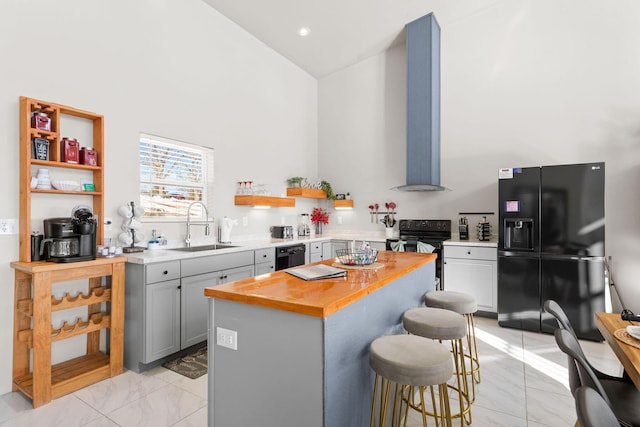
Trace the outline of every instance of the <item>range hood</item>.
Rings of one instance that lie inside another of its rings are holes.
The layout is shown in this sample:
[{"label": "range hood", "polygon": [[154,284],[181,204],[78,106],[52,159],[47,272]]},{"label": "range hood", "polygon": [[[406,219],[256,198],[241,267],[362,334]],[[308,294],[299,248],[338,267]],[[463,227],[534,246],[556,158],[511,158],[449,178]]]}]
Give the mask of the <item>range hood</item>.
[{"label": "range hood", "polygon": [[407,88],[407,136],[406,159],[406,184],[395,188],[402,191],[441,191],[447,189],[440,185],[440,28],[432,12],[406,25]]}]

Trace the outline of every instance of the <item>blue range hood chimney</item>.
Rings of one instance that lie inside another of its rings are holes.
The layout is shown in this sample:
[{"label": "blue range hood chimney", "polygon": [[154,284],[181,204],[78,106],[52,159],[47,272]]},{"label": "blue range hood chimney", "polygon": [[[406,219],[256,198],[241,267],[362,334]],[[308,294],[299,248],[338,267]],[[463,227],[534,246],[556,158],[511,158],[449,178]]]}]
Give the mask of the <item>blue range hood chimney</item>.
[{"label": "blue range hood chimney", "polygon": [[406,25],[407,88],[407,121],[406,184],[395,188],[404,191],[440,191],[446,189],[440,185],[440,27],[434,15],[430,13]]}]

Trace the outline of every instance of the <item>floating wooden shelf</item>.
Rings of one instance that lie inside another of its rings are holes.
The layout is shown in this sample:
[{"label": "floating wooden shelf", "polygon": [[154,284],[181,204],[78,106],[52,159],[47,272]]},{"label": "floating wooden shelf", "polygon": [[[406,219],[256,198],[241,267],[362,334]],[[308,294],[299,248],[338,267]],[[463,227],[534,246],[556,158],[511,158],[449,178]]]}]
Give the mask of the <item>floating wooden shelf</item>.
[{"label": "floating wooden shelf", "polygon": [[295,199],[284,197],[263,196],[253,195],[235,195],[235,205],[252,206],[261,206],[284,207],[295,207]]},{"label": "floating wooden shelf", "polygon": [[352,209],[354,205],[352,200],[334,200],[333,202],[334,208],[341,209]]},{"label": "floating wooden shelf", "polygon": [[294,197],[301,197],[321,199],[326,199],[326,194],[323,190],[317,189],[298,187],[287,188],[287,196]]}]

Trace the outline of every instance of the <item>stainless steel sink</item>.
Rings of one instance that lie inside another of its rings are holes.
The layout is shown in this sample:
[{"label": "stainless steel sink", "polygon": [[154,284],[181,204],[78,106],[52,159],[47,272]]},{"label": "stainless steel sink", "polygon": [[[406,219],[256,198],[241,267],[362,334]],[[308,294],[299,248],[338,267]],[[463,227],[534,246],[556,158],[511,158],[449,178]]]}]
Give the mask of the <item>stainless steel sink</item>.
[{"label": "stainless steel sink", "polygon": [[215,250],[230,248],[234,248],[238,246],[223,244],[209,244],[211,245],[196,246],[188,247],[184,247],[169,249],[171,250],[187,252],[195,252]]}]

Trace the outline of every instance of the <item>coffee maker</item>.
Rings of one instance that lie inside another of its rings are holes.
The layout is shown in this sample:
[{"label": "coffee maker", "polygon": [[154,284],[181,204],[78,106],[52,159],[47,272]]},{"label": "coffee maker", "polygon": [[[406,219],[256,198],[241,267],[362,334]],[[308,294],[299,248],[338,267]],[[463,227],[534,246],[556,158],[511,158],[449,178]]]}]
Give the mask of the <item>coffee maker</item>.
[{"label": "coffee maker", "polygon": [[96,257],[96,221],[89,207],[83,206],[78,206],[73,209],[71,218],[61,217],[44,219],[44,225],[45,235],[40,250],[41,258],[48,261],[64,263],[94,260]]}]

